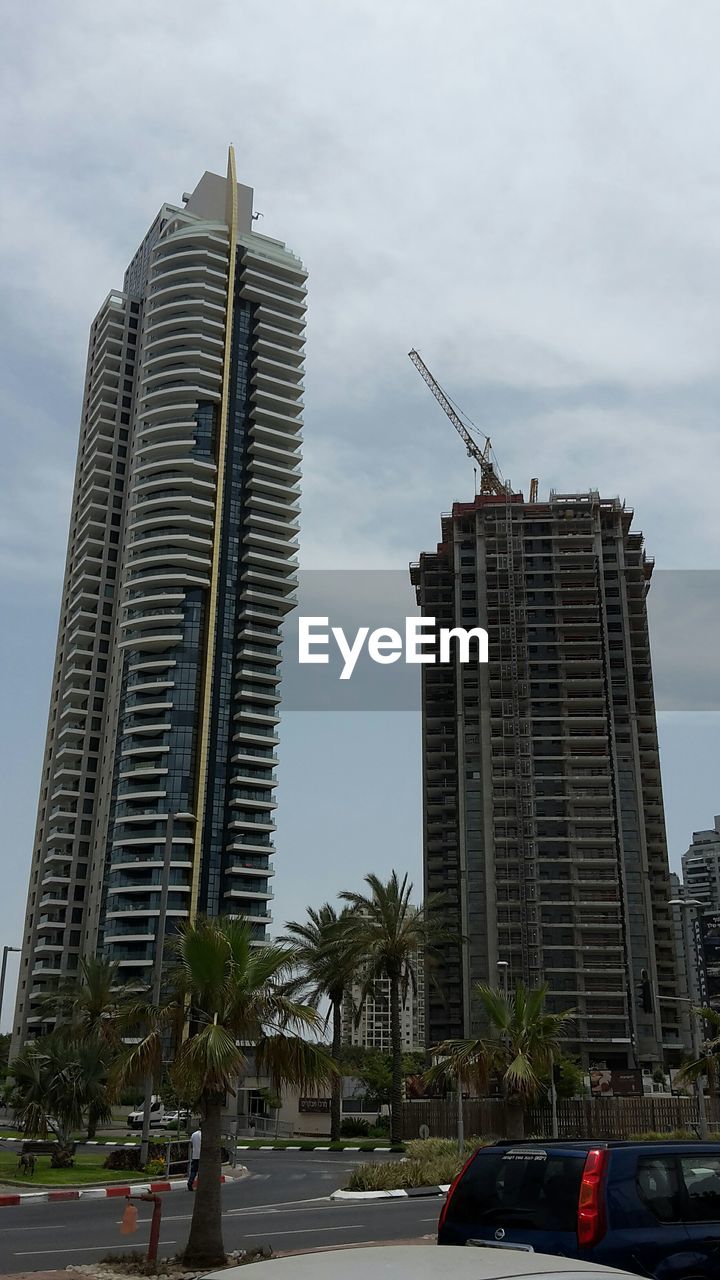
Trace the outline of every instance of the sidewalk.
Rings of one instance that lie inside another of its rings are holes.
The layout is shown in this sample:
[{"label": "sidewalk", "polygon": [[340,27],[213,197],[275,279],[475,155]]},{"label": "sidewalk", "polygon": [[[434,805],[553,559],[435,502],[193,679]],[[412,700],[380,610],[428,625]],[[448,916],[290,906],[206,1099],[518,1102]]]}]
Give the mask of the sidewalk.
[{"label": "sidewalk", "polygon": [[5,1275],[3,1280],[68,1280],[67,1273],[65,1270],[60,1271],[55,1270],[51,1271],[37,1271],[17,1273],[10,1275]]}]

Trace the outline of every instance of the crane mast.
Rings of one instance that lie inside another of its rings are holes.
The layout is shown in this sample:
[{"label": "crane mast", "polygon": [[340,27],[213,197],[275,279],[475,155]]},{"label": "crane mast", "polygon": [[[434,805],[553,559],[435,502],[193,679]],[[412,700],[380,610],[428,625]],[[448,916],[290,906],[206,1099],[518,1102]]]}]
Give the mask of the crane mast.
[{"label": "crane mast", "polygon": [[489,455],[491,444],[489,437],[485,437],[485,444],[482,449],[470,433],[462,419],[429,370],[416,350],[412,349],[408,354],[410,359],[426,383],[465,444],[468,456],[474,459],[480,468],[481,482],[480,489],[481,493],[490,494],[507,497],[511,490],[498,476]]}]

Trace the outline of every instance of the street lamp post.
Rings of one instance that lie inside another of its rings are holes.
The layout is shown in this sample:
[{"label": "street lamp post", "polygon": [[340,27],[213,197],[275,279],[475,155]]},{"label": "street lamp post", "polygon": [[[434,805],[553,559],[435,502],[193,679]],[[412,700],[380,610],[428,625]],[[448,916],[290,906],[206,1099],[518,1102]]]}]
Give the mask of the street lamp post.
[{"label": "street lamp post", "polygon": [[559,1133],[557,1099],[557,1093],[555,1077],[555,1061],[554,1054],[551,1050],[550,1055],[550,1092],[551,1114],[551,1135],[553,1139],[558,1139]]},{"label": "street lamp post", "polygon": [[464,1125],[463,1102],[463,1089],[461,1076],[458,1073],[457,1082],[457,1143],[459,1156],[462,1157],[464,1153]]},{"label": "street lamp post", "polygon": [[[167,818],[157,930],[155,937],[155,951],[153,969],[152,1006],[158,1008],[161,996],[164,948],[174,832],[174,824],[177,819],[192,820],[193,815],[186,813],[177,813],[170,811]],[[153,1090],[153,1075],[148,1075],[145,1080],[141,1145],[141,1167],[148,1163],[151,1113]]]},{"label": "street lamp post", "polygon": [[[700,1140],[708,1140],[708,1126],[705,1095],[701,1075],[697,1075],[696,1088],[698,1107],[698,1125]],[[690,998],[690,1022],[692,1041],[692,1051],[696,1061],[699,1061],[702,1054],[703,1047],[699,1033],[698,1020],[693,1007],[693,1002]],[[704,904],[697,898],[672,898],[667,905],[680,907],[684,911],[683,928],[683,934],[686,935],[685,923],[690,912],[696,913]],[[699,968],[700,958],[697,947],[697,940],[693,933],[693,948],[695,956],[695,963]],[[688,955],[687,939],[685,935],[685,948]]]},{"label": "street lamp post", "polygon": [[0,1021],[2,1014],[4,991],[6,976],[7,962],[8,954],[15,952],[19,952],[20,948],[7,945],[3,947],[2,963],[0,971]]},{"label": "street lamp post", "polygon": [[501,989],[503,994],[507,999],[508,993],[509,961],[501,960],[497,962],[498,975]]}]

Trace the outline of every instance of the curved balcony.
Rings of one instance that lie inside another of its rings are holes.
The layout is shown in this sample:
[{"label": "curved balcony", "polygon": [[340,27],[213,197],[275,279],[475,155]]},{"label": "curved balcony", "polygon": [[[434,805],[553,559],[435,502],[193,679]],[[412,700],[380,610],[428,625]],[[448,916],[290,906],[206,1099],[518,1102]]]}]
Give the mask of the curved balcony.
[{"label": "curved balcony", "polygon": [[179,482],[185,486],[190,483],[201,496],[214,495],[216,482],[216,467],[214,463],[198,457],[190,451],[194,445],[194,440],[189,440],[180,447],[169,442],[155,457],[139,462],[135,471],[135,486],[139,495],[155,488],[158,482],[169,482],[173,486]]},{"label": "curved balcony", "polygon": [[[218,339],[207,340],[203,338],[193,342],[189,341],[183,346],[173,345],[171,335],[168,335],[168,340],[159,346],[154,347],[145,353],[144,367],[145,373],[141,386],[150,389],[159,381],[171,377],[178,369],[185,373],[192,370],[210,375],[214,378],[222,375],[223,349]],[[173,341],[177,344],[177,333]]]}]

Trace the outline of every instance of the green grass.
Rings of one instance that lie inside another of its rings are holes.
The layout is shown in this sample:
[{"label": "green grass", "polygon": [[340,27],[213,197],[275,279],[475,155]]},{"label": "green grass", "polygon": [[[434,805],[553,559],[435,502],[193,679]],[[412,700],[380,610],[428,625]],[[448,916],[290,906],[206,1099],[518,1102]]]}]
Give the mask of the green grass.
[{"label": "green grass", "polygon": [[143,1180],[143,1173],[105,1170],[102,1166],[105,1157],[103,1153],[82,1154],[76,1155],[74,1166],[68,1169],[51,1169],[49,1156],[36,1156],[35,1177],[20,1177],[17,1168],[18,1152],[0,1152],[0,1183],[11,1184],[31,1191],[33,1187],[72,1187],[97,1183],[124,1183]]}]

